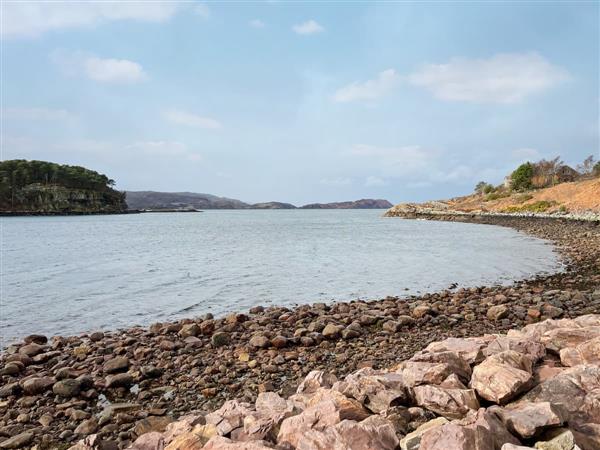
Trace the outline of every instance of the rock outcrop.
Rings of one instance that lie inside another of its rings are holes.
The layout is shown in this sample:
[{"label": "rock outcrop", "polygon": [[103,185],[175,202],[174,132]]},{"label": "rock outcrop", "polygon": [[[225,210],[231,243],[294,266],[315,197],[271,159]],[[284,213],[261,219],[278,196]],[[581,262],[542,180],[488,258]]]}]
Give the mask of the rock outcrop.
[{"label": "rock outcrop", "polygon": [[[530,448],[552,450],[598,450],[600,438],[600,366],[594,357],[568,361],[574,365],[564,367],[557,352],[572,350],[581,355],[582,344],[594,348],[595,334],[589,333],[588,338],[564,339],[557,350],[555,336],[581,336],[579,331],[600,326],[600,315],[587,315],[575,319],[547,320],[504,335],[487,335],[480,338],[454,339],[433,343],[409,360],[385,370],[362,369],[337,381],[335,376],[319,371],[312,371],[299,386],[296,393],[285,399],[272,392],[260,394],[254,404],[231,400],[212,413],[190,415],[167,425],[165,431],[142,434],[129,448],[133,450],[259,449],[338,450],[510,450]],[[533,377],[534,370],[550,364],[561,369],[541,382]],[[88,437],[70,450],[94,450],[102,448],[97,437]],[[498,350],[509,346],[518,335],[519,349]],[[429,366],[413,366],[413,362]]]}]

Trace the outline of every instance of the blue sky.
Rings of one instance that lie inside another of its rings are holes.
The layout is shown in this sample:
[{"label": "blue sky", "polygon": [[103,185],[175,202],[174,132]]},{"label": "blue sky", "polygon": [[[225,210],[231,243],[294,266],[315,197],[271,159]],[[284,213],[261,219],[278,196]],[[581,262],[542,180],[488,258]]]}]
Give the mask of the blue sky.
[{"label": "blue sky", "polygon": [[470,192],[479,179],[496,183],[521,161],[558,156],[574,165],[599,150],[599,2],[302,2],[264,2],[144,2],[2,2],[2,159],[39,159],[86,166],[110,175],[120,189],[206,192],[254,202],[276,200],[299,204],[373,197],[398,202],[450,197]]}]

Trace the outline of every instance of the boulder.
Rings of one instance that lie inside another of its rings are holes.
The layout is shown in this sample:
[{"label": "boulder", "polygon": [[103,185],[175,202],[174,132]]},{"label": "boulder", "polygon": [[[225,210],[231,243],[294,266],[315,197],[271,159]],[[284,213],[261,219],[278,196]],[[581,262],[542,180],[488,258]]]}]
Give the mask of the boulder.
[{"label": "boulder", "polygon": [[225,402],[221,408],[205,416],[206,424],[211,424],[215,426],[218,435],[223,436],[227,435],[234,430],[243,426],[244,417],[248,416],[254,412],[254,409],[252,405],[248,403],[240,402],[237,400],[230,400]]},{"label": "boulder", "polygon": [[496,336],[487,346],[484,350],[483,353],[486,357],[509,350],[511,350],[528,356],[532,362],[536,362],[542,359],[546,354],[546,349],[544,345],[538,341],[533,339],[527,339],[513,338],[505,336]]},{"label": "boulder", "polygon": [[343,382],[336,385],[336,389],[345,395],[354,398],[374,413],[379,413],[387,409],[392,406],[406,403],[408,398],[403,380],[402,375],[397,373],[389,373],[379,372],[369,368],[365,368],[346,376]]},{"label": "boulder", "polygon": [[133,382],[133,376],[128,373],[118,373],[120,374],[108,375],[105,379],[105,384],[106,388],[129,387]]},{"label": "boulder", "polygon": [[569,426],[573,434],[574,434],[577,445],[583,450],[595,450],[600,449],[600,424],[594,423],[570,423]]},{"label": "boulder", "polygon": [[270,343],[269,339],[263,335],[258,335],[258,334],[251,337],[248,343],[251,347],[258,348],[265,348],[269,347]]},{"label": "boulder", "polygon": [[334,402],[330,400],[326,400],[308,408],[299,414],[285,419],[281,424],[277,439],[277,443],[282,446],[289,445],[296,447],[303,434],[311,430],[322,431],[337,424],[343,420],[340,416],[338,408]]},{"label": "boulder", "polygon": [[191,323],[193,324],[184,324],[178,333],[182,338],[193,337],[198,336],[201,332],[200,327],[195,323]]},{"label": "boulder", "polygon": [[504,408],[496,408],[494,411],[506,426],[508,430],[524,439],[527,439],[540,434],[545,428],[561,426],[568,418],[568,413],[561,407],[548,402],[530,403],[532,402],[523,402],[518,404]]},{"label": "boulder", "polygon": [[45,352],[43,351],[47,348],[46,346],[35,343],[30,343],[19,348],[19,353],[20,353],[27,356],[31,358],[39,354]]},{"label": "boulder", "polygon": [[[127,450],[163,450],[165,447],[164,439],[161,433],[155,432],[151,432],[141,436],[137,438],[134,442]],[[200,450],[191,448],[188,450]]]},{"label": "boulder", "polygon": [[335,339],[339,338],[343,329],[343,327],[330,323],[325,326],[321,333],[327,339]]},{"label": "boulder", "polygon": [[440,427],[445,424],[449,423],[449,421],[443,417],[439,417],[429,421],[418,427],[417,429],[410,433],[400,440],[400,446],[401,450],[418,450],[420,445],[423,434],[430,430],[435,428]]},{"label": "boulder", "polygon": [[298,387],[296,392],[299,394],[308,394],[316,392],[320,387],[327,388],[331,388],[333,384],[337,382],[337,378],[332,374],[319,370],[313,370],[307,375]]},{"label": "boulder", "polygon": [[167,416],[149,416],[149,417],[139,420],[135,423],[133,430],[138,437],[146,433],[155,432],[164,432],[166,428],[172,421],[171,417]]},{"label": "boulder", "polygon": [[442,341],[431,343],[426,347],[425,352],[431,353],[446,352],[452,352],[471,365],[481,362],[484,358],[483,350],[488,344],[489,340],[487,337],[459,338],[450,337]]},{"label": "boulder", "polygon": [[23,342],[27,344],[34,343],[41,345],[43,345],[47,343],[48,342],[48,338],[46,336],[37,334],[27,335],[23,340]]},{"label": "boulder", "polygon": [[420,352],[416,354],[408,361],[400,365],[405,382],[407,386],[415,386],[421,384],[439,384],[451,374],[455,374],[464,381],[467,382],[471,377],[471,368],[468,362],[453,352],[446,351],[432,353],[424,352]]},{"label": "boulder", "polygon": [[56,381],[53,377],[35,377],[25,380],[27,381],[23,382],[22,388],[25,393],[29,395],[35,395],[40,394],[44,392],[50,388]]},{"label": "boulder", "polygon": [[124,372],[128,370],[129,366],[129,359],[126,357],[116,357],[111,359],[104,363],[103,368],[104,373],[110,374],[120,372]]},{"label": "boulder", "polygon": [[412,313],[413,317],[417,318],[421,318],[425,316],[426,315],[432,315],[434,314],[433,309],[428,305],[424,304],[422,305],[416,306],[412,311]]},{"label": "boulder", "polygon": [[546,346],[547,350],[557,354],[564,348],[571,348],[597,337],[600,337],[600,326],[592,326],[594,327],[570,328],[558,328],[552,329],[544,333],[540,338],[540,342]]},{"label": "boulder", "polygon": [[[170,442],[163,450],[200,450],[204,448],[204,446],[210,439],[205,439],[197,433],[187,432],[179,435]],[[156,435],[161,436],[161,433],[148,433],[151,435]],[[138,450],[146,450],[143,447]],[[156,448],[156,450],[162,450],[162,448]],[[152,450],[155,449],[151,446]],[[160,441],[157,442],[160,444]]]},{"label": "boulder", "polygon": [[561,363],[565,366],[574,366],[582,364],[592,364],[600,367],[600,337],[598,337],[581,343],[574,347],[565,347],[560,350],[560,355]]},{"label": "boulder", "polygon": [[454,423],[449,423],[429,430],[423,434],[420,445],[419,450],[495,450],[493,436],[483,427],[479,426],[467,427]]},{"label": "boulder", "polygon": [[461,425],[467,428],[474,428],[481,427],[485,429],[488,434],[492,437],[494,448],[498,450],[506,443],[515,444],[519,444],[520,442],[514,435],[510,433],[494,411],[494,407],[488,409],[482,408],[475,412],[469,412],[466,417],[458,422]]},{"label": "boulder", "polygon": [[87,436],[96,432],[98,428],[98,423],[95,418],[91,418],[81,422],[74,431],[75,434]]},{"label": "boulder", "polygon": [[569,430],[565,430],[559,434],[551,439],[547,441],[539,441],[534,445],[535,449],[542,450],[573,450],[575,445],[575,441],[573,433]]},{"label": "boulder", "polygon": [[[274,447],[267,442],[263,441],[235,442],[229,439],[220,436],[216,436],[211,438],[202,449],[205,450],[262,450],[273,449]],[[182,447],[186,450],[188,450],[187,447]]]},{"label": "boulder", "polygon": [[1,442],[0,443],[0,449],[16,449],[24,447],[30,443],[31,443],[34,437],[33,433],[29,431],[26,431],[21,433],[7,439]]},{"label": "boulder", "polygon": [[270,342],[273,347],[278,348],[282,348],[286,347],[288,343],[288,339],[284,336],[279,335],[279,336],[274,337]]},{"label": "boulder", "polygon": [[215,347],[219,347],[227,345],[230,343],[230,336],[228,333],[224,332],[215,332],[211,337],[211,344]]},{"label": "boulder", "polygon": [[353,398],[350,398],[338,391],[330,389],[321,388],[315,392],[312,396],[305,400],[305,408],[309,408],[317,405],[322,402],[332,401],[334,404],[341,421],[346,419],[360,421],[366,418],[370,415],[369,411],[362,405],[362,403]]},{"label": "boulder", "polygon": [[274,440],[276,439],[279,426],[282,420],[292,415],[295,410],[292,402],[284,399],[274,392],[263,392],[258,395],[255,406],[257,412],[246,416],[243,420],[243,424],[244,440],[258,440],[263,439]]},{"label": "boulder", "polygon": [[536,386],[519,399],[515,404],[523,402],[549,402],[555,405],[561,405],[569,414],[569,421],[576,420],[584,423],[589,422],[600,423],[600,408],[593,406],[598,404],[597,392],[600,385],[600,367],[592,365],[580,365],[568,369]]},{"label": "boulder", "polygon": [[323,431],[311,430],[307,431],[300,439],[298,443],[297,450],[370,450],[374,449],[383,450],[393,450],[397,448],[399,442],[391,423],[385,419],[379,416],[372,416],[360,422],[349,420],[345,420],[334,426]]},{"label": "boulder", "polygon": [[52,389],[55,394],[67,398],[74,397],[80,394],[81,388],[81,381],[74,379],[69,379],[64,379],[57,382],[53,385]]},{"label": "boulder", "polygon": [[422,385],[414,387],[414,397],[415,401],[418,405],[444,417],[451,419],[456,419],[464,417],[470,410],[479,410],[479,403],[473,389],[449,389],[438,386],[430,385]]},{"label": "boulder", "polygon": [[491,307],[490,307],[487,312],[487,318],[492,321],[497,321],[505,318],[508,317],[509,311],[508,307],[504,305],[496,305]]},{"label": "boulder", "polygon": [[507,350],[488,357],[488,358],[473,369],[473,374],[471,380],[471,387],[476,390],[479,395],[485,399],[500,404],[504,404],[514,398],[525,390],[530,387],[533,382],[532,369],[532,361],[526,356],[511,350]]}]

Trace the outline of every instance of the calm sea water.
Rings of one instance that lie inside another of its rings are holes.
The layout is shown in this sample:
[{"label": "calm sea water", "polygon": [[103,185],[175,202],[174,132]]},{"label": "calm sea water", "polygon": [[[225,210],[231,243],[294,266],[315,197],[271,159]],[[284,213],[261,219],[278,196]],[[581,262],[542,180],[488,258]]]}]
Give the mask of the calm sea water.
[{"label": "calm sea water", "polygon": [[2,261],[0,331],[3,345],[31,333],[56,334],[73,334],[96,329],[109,329],[194,316],[209,312],[216,314],[245,310],[255,305],[286,305],[361,298],[374,299],[389,295],[407,295],[442,289],[455,282],[462,286],[505,283],[537,273],[557,270],[559,263],[550,244],[506,228],[478,225],[383,218],[380,210],[281,210],[277,211],[209,211],[201,213],[163,213],[134,215],[2,218]]}]

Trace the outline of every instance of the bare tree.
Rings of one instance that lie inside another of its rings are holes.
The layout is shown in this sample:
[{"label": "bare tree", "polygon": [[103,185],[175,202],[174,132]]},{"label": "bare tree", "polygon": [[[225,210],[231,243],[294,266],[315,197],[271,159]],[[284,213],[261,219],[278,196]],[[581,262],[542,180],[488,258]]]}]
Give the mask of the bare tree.
[{"label": "bare tree", "polygon": [[583,162],[577,166],[577,171],[584,175],[584,176],[592,174],[594,170],[595,160],[594,156],[590,154]]}]

